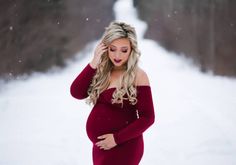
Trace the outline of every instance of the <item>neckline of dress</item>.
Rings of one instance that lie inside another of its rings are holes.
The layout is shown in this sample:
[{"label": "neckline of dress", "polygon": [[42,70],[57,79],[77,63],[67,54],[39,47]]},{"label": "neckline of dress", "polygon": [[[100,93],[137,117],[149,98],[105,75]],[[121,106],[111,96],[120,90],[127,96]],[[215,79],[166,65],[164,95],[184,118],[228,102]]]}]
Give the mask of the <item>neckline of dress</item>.
[{"label": "neckline of dress", "polygon": [[[99,94],[101,94],[112,89],[116,89],[118,87],[112,87],[108,88],[104,90]],[[135,87],[139,88],[144,87],[149,87],[150,89],[150,85],[139,85]]]}]

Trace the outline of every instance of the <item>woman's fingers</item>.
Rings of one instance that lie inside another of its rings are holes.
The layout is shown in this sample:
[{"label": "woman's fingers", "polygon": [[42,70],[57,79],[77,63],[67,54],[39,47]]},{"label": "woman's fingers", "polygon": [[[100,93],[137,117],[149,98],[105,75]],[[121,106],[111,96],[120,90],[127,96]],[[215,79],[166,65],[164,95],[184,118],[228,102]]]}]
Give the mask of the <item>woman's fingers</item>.
[{"label": "woman's fingers", "polygon": [[95,144],[95,145],[101,149],[108,150],[116,146],[117,144],[115,143],[113,134],[104,134],[106,135],[102,135],[96,138],[100,139],[104,139],[100,141]]},{"label": "woman's fingers", "polygon": [[106,48],[102,49],[98,50],[97,56],[98,54],[99,56],[106,52]]},{"label": "woman's fingers", "polygon": [[97,144],[95,145],[101,149],[108,150],[109,148],[104,141],[104,140],[101,141],[96,143]]},{"label": "woman's fingers", "polygon": [[107,51],[107,47],[104,43],[100,42],[102,43],[99,43],[96,47],[94,51],[94,55],[92,61],[90,63],[93,68],[97,68],[97,67],[101,61],[101,56]]},{"label": "woman's fingers", "polygon": [[97,56],[101,56],[106,50],[107,52],[107,46],[105,44],[101,43],[97,46],[97,47],[95,51],[95,55]]},{"label": "woman's fingers", "polygon": [[102,135],[97,137],[98,139],[102,139],[106,138],[106,135]]},{"label": "woman's fingers", "polygon": [[106,45],[102,43],[103,44],[99,45],[98,49],[99,51],[103,51],[107,50],[107,46]]}]

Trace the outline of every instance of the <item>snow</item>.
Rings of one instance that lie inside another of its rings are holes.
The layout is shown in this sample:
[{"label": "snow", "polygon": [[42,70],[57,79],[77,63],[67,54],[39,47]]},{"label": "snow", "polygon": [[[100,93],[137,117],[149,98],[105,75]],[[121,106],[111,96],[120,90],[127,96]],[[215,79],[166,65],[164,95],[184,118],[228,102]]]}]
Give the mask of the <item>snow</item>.
[{"label": "snow", "polygon": [[[156,114],[156,121],[152,127],[145,132],[145,152],[140,165],[207,165],[211,164],[218,165],[236,165],[236,79],[201,73],[197,68],[193,66],[191,61],[179,55],[167,51],[151,40],[143,39],[143,35],[147,26],[145,23],[137,19],[135,9],[131,8],[132,3],[127,0],[121,0],[115,4],[114,8],[118,20],[123,20],[128,22],[137,28],[137,33],[139,36],[139,45],[142,53],[141,58],[140,65],[148,74],[151,84]],[[45,74],[36,73],[26,80],[17,80],[6,84],[2,84],[0,90],[0,165],[68,165],[92,165],[91,150],[92,145],[87,137],[85,130],[85,124],[91,108],[85,101],[79,101],[72,98],[69,92],[70,85],[74,79],[92,58],[94,48],[98,41],[94,41],[87,46],[84,51],[78,54],[78,59],[73,61],[68,62],[68,67],[61,71],[57,71],[53,70]],[[81,60],[81,56],[86,57]],[[116,13],[122,9],[122,12]]]}]

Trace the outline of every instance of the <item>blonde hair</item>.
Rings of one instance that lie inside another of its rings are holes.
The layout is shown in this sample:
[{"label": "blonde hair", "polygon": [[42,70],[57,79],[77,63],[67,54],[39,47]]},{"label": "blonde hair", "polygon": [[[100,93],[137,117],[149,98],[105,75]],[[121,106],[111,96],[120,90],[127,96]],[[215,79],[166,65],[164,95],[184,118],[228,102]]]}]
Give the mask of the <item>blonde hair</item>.
[{"label": "blonde hair", "polygon": [[[138,65],[138,61],[140,56],[140,52],[137,47],[137,39],[135,29],[126,23],[114,21],[110,23],[110,25],[106,28],[102,38],[102,42],[106,45],[108,45],[117,39],[123,38],[127,38],[130,42],[131,48],[131,52],[128,59],[127,63],[125,64],[126,69],[119,82],[119,84],[112,96],[112,104],[117,103],[121,103],[123,107],[123,100],[128,100],[133,105],[137,103],[137,91],[135,82],[136,76],[136,72]],[[89,97],[87,101],[89,103],[96,104],[98,98],[100,94],[103,90],[106,90],[109,85],[110,76],[112,68],[113,68],[113,64],[110,60],[106,51],[101,57],[101,61],[97,68],[96,74],[95,74],[88,90]]]}]

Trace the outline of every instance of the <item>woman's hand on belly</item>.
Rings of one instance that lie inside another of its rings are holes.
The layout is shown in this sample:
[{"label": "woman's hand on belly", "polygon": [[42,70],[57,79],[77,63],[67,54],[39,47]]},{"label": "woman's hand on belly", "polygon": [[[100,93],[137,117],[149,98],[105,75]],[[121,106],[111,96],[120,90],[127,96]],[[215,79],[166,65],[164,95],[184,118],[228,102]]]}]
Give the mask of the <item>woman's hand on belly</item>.
[{"label": "woman's hand on belly", "polygon": [[99,136],[98,139],[104,139],[96,143],[96,146],[100,148],[100,149],[109,150],[116,146],[117,145],[114,139],[114,138],[113,134],[106,134]]}]

